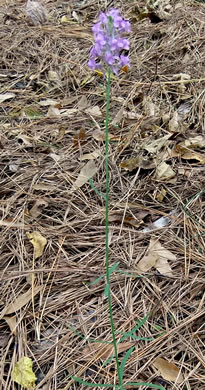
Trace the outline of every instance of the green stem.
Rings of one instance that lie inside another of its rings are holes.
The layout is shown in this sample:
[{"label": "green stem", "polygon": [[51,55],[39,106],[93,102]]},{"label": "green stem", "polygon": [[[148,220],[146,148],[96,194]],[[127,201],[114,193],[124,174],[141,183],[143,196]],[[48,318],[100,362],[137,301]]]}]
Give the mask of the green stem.
[{"label": "green stem", "polygon": [[110,283],[109,260],[109,113],[110,101],[111,79],[111,70],[108,66],[107,84],[106,89],[106,108],[105,131],[105,161],[106,183],[106,192],[105,209],[106,207],[105,216],[105,234],[106,238],[105,239],[106,249],[105,253],[106,257],[106,280],[108,288],[108,300],[110,320],[112,335],[113,342],[117,369],[119,384],[120,389],[123,390],[123,386],[118,357],[117,344],[115,334],[115,329],[113,317],[112,306],[112,302],[110,288]]}]

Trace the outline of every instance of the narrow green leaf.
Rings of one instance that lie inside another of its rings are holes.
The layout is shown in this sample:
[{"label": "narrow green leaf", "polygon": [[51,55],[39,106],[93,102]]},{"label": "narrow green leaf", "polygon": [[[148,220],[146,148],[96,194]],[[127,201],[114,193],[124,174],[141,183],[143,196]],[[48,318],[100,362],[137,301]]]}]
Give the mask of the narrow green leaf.
[{"label": "narrow green leaf", "polygon": [[92,180],[91,177],[88,181],[91,187],[95,192],[95,193],[103,199],[105,200],[106,199],[105,196],[106,195],[104,195],[98,191],[98,190],[94,185]]},{"label": "narrow green leaf", "polygon": [[143,326],[143,325],[147,320],[149,316],[149,312],[142,320],[138,321],[137,325],[129,332],[125,333],[121,333],[123,334],[123,338],[119,341],[121,342],[125,340],[126,338],[131,337],[132,337],[133,333],[135,332]]},{"label": "narrow green leaf", "polygon": [[109,286],[107,283],[104,289],[104,294],[107,298],[109,294]]},{"label": "narrow green leaf", "polygon": [[100,280],[104,278],[105,275],[103,274],[101,275],[92,282],[87,284],[89,285],[87,286],[91,286],[97,284]]},{"label": "narrow green leaf", "polygon": [[[87,285],[89,286],[94,285],[98,283],[101,279],[105,277],[105,274],[103,274],[101,275],[92,282]],[[119,261],[118,263],[116,263],[111,267],[109,271],[109,275],[111,275],[112,271],[113,273],[114,271],[120,263]],[[119,272],[118,270],[117,272]]]},{"label": "narrow green leaf", "polygon": [[115,356],[113,354],[111,357],[104,362],[103,361],[103,366],[105,366],[111,362]]},{"label": "narrow green leaf", "polygon": [[123,380],[124,371],[125,365],[130,356],[133,351],[135,347],[133,345],[126,353],[122,360],[120,367],[120,370],[121,380]]},{"label": "narrow green leaf", "polygon": [[120,263],[121,262],[119,262],[115,263],[112,267],[109,268],[109,277],[113,271],[114,272],[116,268],[117,268]]}]

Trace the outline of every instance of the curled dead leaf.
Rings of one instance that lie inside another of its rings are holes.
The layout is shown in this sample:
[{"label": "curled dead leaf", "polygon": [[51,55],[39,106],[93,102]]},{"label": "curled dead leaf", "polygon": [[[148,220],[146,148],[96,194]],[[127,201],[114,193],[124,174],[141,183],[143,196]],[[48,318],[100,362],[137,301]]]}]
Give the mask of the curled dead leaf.
[{"label": "curled dead leaf", "polygon": [[137,265],[137,267],[141,272],[145,272],[149,271],[152,267],[155,267],[158,271],[160,273],[165,276],[172,276],[172,270],[167,260],[176,261],[176,256],[171,252],[162,246],[160,242],[152,239],[151,238],[150,242],[146,255],[141,259]]},{"label": "curled dead leaf", "polygon": [[36,200],[33,206],[30,210],[29,213],[32,217],[36,218],[40,216],[42,212],[42,208],[47,207],[48,205],[47,201],[46,201],[43,199],[39,199],[37,200]]},{"label": "curled dead leaf", "polygon": [[178,132],[179,128],[179,116],[177,111],[176,110],[173,114],[173,115],[168,124],[168,127],[169,131],[173,133]]},{"label": "curled dead leaf", "polygon": [[122,168],[126,170],[131,171],[137,168],[150,169],[156,168],[155,167],[156,165],[154,161],[153,160],[149,160],[144,158],[140,156],[136,156],[138,157],[131,158],[120,163],[120,168]]},{"label": "curled dead leaf", "polygon": [[168,134],[164,136],[155,140],[148,144],[144,144],[143,147],[143,149],[147,150],[150,153],[154,153],[159,152],[160,149],[166,145],[167,146],[169,145],[170,141],[168,141],[171,136],[171,134]]},{"label": "curled dead leaf", "polygon": [[35,231],[32,233],[26,232],[26,234],[28,238],[32,244],[34,248],[34,260],[41,256],[44,250],[45,246],[47,242],[47,239],[40,234],[39,232]]},{"label": "curled dead leaf", "polygon": [[99,107],[100,106],[95,106],[91,107],[85,110],[86,113],[91,116],[96,117],[102,117],[102,113]]},{"label": "curled dead leaf", "polygon": [[7,323],[10,329],[11,333],[15,335],[16,333],[17,319],[15,315],[11,317],[9,316],[4,316],[3,318]]},{"label": "curled dead leaf", "polygon": [[0,94],[0,103],[1,103],[7,100],[14,98],[16,95],[13,93],[3,93],[5,94]]},{"label": "curled dead leaf", "polygon": [[88,160],[93,160],[97,158],[101,155],[101,151],[100,150],[97,150],[93,151],[93,152],[82,155],[80,158],[81,161]]},{"label": "curled dead leaf", "polygon": [[157,166],[156,171],[156,180],[163,181],[167,181],[174,178],[176,175],[176,174],[173,170],[170,165],[169,166],[166,162],[162,162]]},{"label": "curled dead leaf", "polygon": [[[93,131],[92,136],[96,141],[105,141],[105,132],[102,131],[98,129],[97,129]],[[113,138],[115,137],[113,135],[109,133],[109,140]]]}]

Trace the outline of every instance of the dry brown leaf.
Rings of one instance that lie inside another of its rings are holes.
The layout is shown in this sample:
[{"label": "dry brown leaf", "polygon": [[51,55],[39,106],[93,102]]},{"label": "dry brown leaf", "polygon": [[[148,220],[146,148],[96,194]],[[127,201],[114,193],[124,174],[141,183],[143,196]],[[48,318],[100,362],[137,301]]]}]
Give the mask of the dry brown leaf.
[{"label": "dry brown leaf", "polygon": [[47,15],[46,10],[39,1],[34,1],[28,0],[26,6],[26,12],[32,25],[40,25],[46,22],[47,20]]},{"label": "dry brown leaf", "polygon": [[84,94],[80,99],[78,103],[78,108],[79,110],[83,110],[87,108],[88,106],[88,101],[86,96]]},{"label": "dry brown leaf", "polygon": [[157,192],[155,196],[156,199],[160,202],[162,202],[164,198],[166,195],[167,191],[163,188],[162,188],[158,190],[157,191]]},{"label": "dry brown leaf", "polygon": [[168,124],[168,128],[170,132],[174,133],[179,131],[179,116],[177,111],[176,110],[173,114],[173,115]]},{"label": "dry brown leaf", "polygon": [[61,24],[68,23],[70,23],[70,17],[69,17],[65,15],[63,15],[60,20]]},{"label": "dry brown leaf", "polygon": [[202,155],[202,154],[189,150],[191,151],[183,152],[183,154],[181,156],[182,159],[191,160],[196,160],[200,162],[201,164],[205,164],[205,155]]},{"label": "dry brown leaf", "polygon": [[86,132],[84,128],[81,128],[78,133],[74,136],[73,140],[73,144],[74,148],[75,148],[79,147],[79,144],[82,145],[86,143],[87,135],[86,137]]},{"label": "dry brown leaf", "polygon": [[3,348],[7,346],[9,341],[9,336],[2,332],[2,334],[0,334],[0,348]]},{"label": "dry brown leaf", "polygon": [[102,117],[102,113],[99,107],[100,106],[94,106],[92,107],[91,107],[85,110],[86,113],[94,117]]},{"label": "dry brown leaf", "polygon": [[167,260],[176,261],[176,256],[162,246],[160,242],[152,239],[151,238],[150,242],[146,255],[141,259],[137,265],[137,267],[141,272],[145,272],[149,271],[152,267],[154,267],[163,275],[168,276],[172,276],[172,270]]},{"label": "dry brown leaf", "polygon": [[159,358],[154,359],[156,360],[151,364],[160,371],[161,375],[164,379],[169,381],[173,381],[177,383],[182,383],[184,379],[182,374],[179,369],[176,365],[162,358],[157,357]]},{"label": "dry brown leaf", "polygon": [[22,294],[19,296],[11,303],[7,306],[5,312],[4,310],[4,315],[7,315],[15,312],[19,310],[24,306],[36,295],[42,290],[43,286],[38,286],[28,290],[26,293]]},{"label": "dry brown leaf", "polygon": [[93,160],[97,158],[101,155],[101,151],[100,150],[96,150],[90,153],[85,154],[80,157],[80,161],[89,160]]},{"label": "dry brown leaf", "polygon": [[87,164],[85,164],[81,170],[79,175],[76,180],[73,184],[71,191],[75,190],[81,187],[86,183],[88,182],[88,180],[94,176],[98,170],[93,160],[89,160]]},{"label": "dry brown leaf", "polygon": [[7,323],[10,329],[11,333],[15,335],[16,334],[16,330],[17,320],[15,315],[11,317],[9,316],[4,316],[3,318]]},{"label": "dry brown leaf", "polygon": [[169,165],[165,162],[162,162],[157,166],[156,171],[156,180],[162,181],[166,181],[171,179],[175,177],[176,175],[176,174]]},{"label": "dry brown leaf", "polygon": [[39,232],[35,231],[32,233],[26,232],[26,234],[28,238],[32,244],[34,248],[34,260],[41,256],[44,250],[45,246],[47,242],[47,239],[40,234]]},{"label": "dry brown leaf", "polygon": [[[98,129],[97,129],[93,131],[92,136],[96,141],[105,141],[105,132],[102,131]],[[113,135],[109,133],[109,140],[110,140],[115,137]]]},{"label": "dry brown leaf", "polygon": [[49,98],[38,102],[39,105],[44,107],[49,106],[57,106],[57,108],[60,104],[59,102],[53,99]]},{"label": "dry brown leaf", "polygon": [[74,116],[78,113],[78,109],[71,108],[69,109],[61,109],[60,112],[61,117],[65,117],[69,118]]},{"label": "dry brown leaf", "polygon": [[137,268],[142,272],[147,272],[153,267],[154,267],[157,260],[157,255],[153,254],[154,253],[149,253],[148,255],[143,257],[139,262]]},{"label": "dry brown leaf", "polygon": [[183,147],[186,149],[194,149],[205,148],[205,137],[199,135],[195,137],[191,137],[181,142],[177,145],[176,149],[177,149],[179,145],[180,149],[181,151]]},{"label": "dry brown leaf", "polygon": [[112,222],[116,222],[121,224],[123,222],[125,224],[133,226],[137,228],[143,223],[143,220],[141,219],[135,218],[132,216],[125,216],[123,219],[123,215],[113,214],[114,215],[109,215],[109,221]]},{"label": "dry brown leaf", "polygon": [[[108,344],[104,345],[101,344],[96,342],[97,343],[93,343],[83,349],[83,357],[87,359],[90,359],[90,356],[95,357],[96,360],[99,359],[105,360],[110,358],[113,354],[114,356],[114,348],[112,344]],[[117,348],[118,354],[123,352],[127,350],[135,344],[134,342],[126,342],[118,344],[117,343]]]},{"label": "dry brown leaf", "polygon": [[173,151],[173,156],[179,156],[183,159],[194,160],[196,160],[203,164],[204,162],[205,164],[205,155],[201,154],[192,149],[196,149],[203,148],[205,147],[205,141],[204,137],[200,136],[195,136],[197,137],[192,137],[184,141],[179,143]]},{"label": "dry brown leaf", "polygon": [[48,77],[49,81],[55,82],[59,83],[60,79],[58,73],[54,71],[50,70],[49,72],[48,70]]},{"label": "dry brown leaf", "polygon": [[121,121],[123,117],[124,108],[122,106],[115,116],[112,122],[113,127],[114,126],[118,125]]},{"label": "dry brown leaf", "polygon": [[56,186],[47,184],[48,183],[40,182],[42,183],[35,184],[31,187],[35,190],[40,191],[56,191]]},{"label": "dry brown leaf", "polygon": [[171,134],[168,134],[164,136],[155,140],[147,145],[145,144],[143,145],[143,149],[144,149],[151,153],[155,153],[159,151],[163,146],[168,145],[169,145],[170,141],[167,140],[171,137]]},{"label": "dry brown leaf", "polygon": [[120,168],[122,168],[126,170],[131,171],[135,169],[141,167],[139,168],[147,169],[151,169],[155,168],[156,165],[153,160],[149,160],[144,158],[140,156],[132,158],[131,158],[120,163]]},{"label": "dry brown leaf", "polygon": [[54,106],[55,105],[51,105],[48,110],[47,115],[47,117],[57,117],[61,115],[59,108]]},{"label": "dry brown leaf", "polygon": [[142,104],[143,104],[143,109],[146,116],[150,117],[154,117],[156,114],[158,110],[157,106],[154,104],[149,96],[144,96]]},{"label": "dry brown leaf", "polygon": [[42,212],[42,208],[43,208],[48,206],[48,202],[43,199],[40,199],[36,200],[32,208],[30,209],[29,213],[32,217],[36,218],[40,216]]},{"label": "dry brown leaf", "polygon": [[3,93],[5,94],[0,94],[0,103],[4,102],[4,101],[15,97],[16,95],[13,93]]}]

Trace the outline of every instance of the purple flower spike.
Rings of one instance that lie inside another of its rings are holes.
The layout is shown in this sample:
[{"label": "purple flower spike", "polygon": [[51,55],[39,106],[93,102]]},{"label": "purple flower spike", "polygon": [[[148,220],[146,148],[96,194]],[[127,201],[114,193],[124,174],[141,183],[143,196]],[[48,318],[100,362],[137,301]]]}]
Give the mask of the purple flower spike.
[{"label": "purple flower spike", "polygon": [[129,59],[127,55],[122,54],[122,50],[129,50],[129,40],[123,37],[122,33],[127,33],[131,31],[130,22],[122,18],[118,9],[114,8],[107,12],[102,12],[99,16],[98,22],[92,26],[92,31],[94,36],[95,42],[94,46],[90,52],[90,59],[88,65],[93,71],[95,68],[102,69],[105,74],[105,68],[110,67],[112,71],[117,75],[119,71],[123,66],[130,66]]}]

